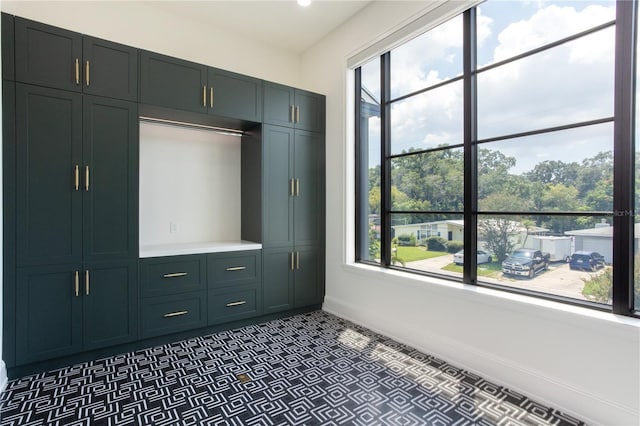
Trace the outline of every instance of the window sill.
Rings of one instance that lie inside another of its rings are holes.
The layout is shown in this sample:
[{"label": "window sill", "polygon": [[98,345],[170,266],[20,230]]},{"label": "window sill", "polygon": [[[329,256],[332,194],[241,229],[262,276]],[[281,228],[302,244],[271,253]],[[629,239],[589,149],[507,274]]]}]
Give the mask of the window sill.
[{"label": "window sill", "polygon": [[607,333],[619,333],[627,337],[632,332],[640,342],[640,318],[629,317],[587,308],[489,288],[452,281],[359,263],[348,263],[343,265],[343,271],[370,279],[376,279],[403,287],[419,287],[431,292],[436,292],[443,296],[488,305],[498,309],[511,311],[519,315],[530,315],[563,322],[575,326],[588,329],[592,331],[599,329]]}]

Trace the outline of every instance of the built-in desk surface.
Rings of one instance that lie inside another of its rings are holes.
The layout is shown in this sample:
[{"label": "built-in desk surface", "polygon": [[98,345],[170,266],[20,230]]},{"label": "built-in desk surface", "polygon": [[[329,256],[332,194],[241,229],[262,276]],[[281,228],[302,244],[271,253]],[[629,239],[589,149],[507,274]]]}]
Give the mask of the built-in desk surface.
[{"label": "built-in desk surface", "polygon": [[228,241],[226,242],[213,242],[191,243],[168,244],[152,245],[144,245],[140,246],[139,255],[140,258],[145,258],[177,255],[200,254],[223,252],[241,251],[250,250],[258,250],[262,248],[262,244],[249,241]]}]

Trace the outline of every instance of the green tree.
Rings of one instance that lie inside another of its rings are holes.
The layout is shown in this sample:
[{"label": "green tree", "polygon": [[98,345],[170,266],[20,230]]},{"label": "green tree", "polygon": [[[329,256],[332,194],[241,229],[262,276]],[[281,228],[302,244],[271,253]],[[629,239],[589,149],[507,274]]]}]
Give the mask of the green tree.
[{"label": "green tree", "polygon": [[486,248],[496,256],[499,262],[504,261],[513,250],[514,244],[511,238],[522,230],[522,226],[511,217],[497,217],[495,218],[482,220],[478,222],[478,233],[479,237],[484,243]]}]

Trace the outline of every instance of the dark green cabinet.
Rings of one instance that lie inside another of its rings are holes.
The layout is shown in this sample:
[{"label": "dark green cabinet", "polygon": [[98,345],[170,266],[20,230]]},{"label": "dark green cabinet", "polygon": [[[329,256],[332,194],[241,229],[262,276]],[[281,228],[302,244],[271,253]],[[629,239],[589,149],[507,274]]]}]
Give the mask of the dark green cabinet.
[{"label": "dark green cabinet", "polygon": [[288,248],[266,249],[263,253],[264,293],[264,313],[272,313],[290,309],[322,303],[322,285],[323,270],[322,253],[318,246],[300,246],[292,250]]},{"label": "dark green cabinet", "polygon": [[264,313],[272,313],[321,303],[324,271],[323,262],[324,232],[324,134],[277,126],[263,125],[262,163],[263,193],[263,287]]},{"label": "dark green cabinet", "polygon": [[137,297],[137,262],[133,261],[125,262],[117,262],[94,263],[84,264],[84,271],[83,306],[83,349],[87,350],[111,346],[132,341],[137,338],[137,314],[138,310]]},{"label": "dark green cabinet", "polygon": [[84,93],[106,97],[132,101],[137,101],[138,95],[138,50],[131,47],[92,37],[83,36],[83,77],[82,84]]},{"label": "dark green cabinet", "polygon": [[17,266],[70,263],[82,262],[82,195],[80,184],[76,187],[76,175],[78,180],[82,163],[82,96],[77,93],[22,84],[16,84],[17,183]]},{"label": "dark green cabinet", "polygon": [[290,129],[282,127],[264,125],[263,130],[263,243],[263,247],[280,247],[285,246],[319,244],[323,241],[322,228],[323,219],[324,151],[323,134]]},{"label": "dark green cabinet", "polygon": [[15,80],[15,42],[14,44],[15,22],[14,17],[5,13],[1,13],[2,38],[1,42],[2,66],[2,78],[5,80]]},{"label": "dark green cabinet", "polygon": [[137,104],[130,102],[85,95],[83,99],[83,158],[81,174],[83,183],[81,190],[83,201],[83,240],[84,261],[99,261],[137,258],[138,244],[138,126]]},{"label": "dark green cabinet", "polygon": [[325,105],[324,96],[310,92],[274,83],[264,82],[264,101],[263,105],[264,113],[264,123],[323,133],[324,131],[324,114]]},{"label": "dark green cabinet", "polygon": [[262,250],[250,250],[248,251],[240,251],[216,253],[212,253],[207,256],[208,296],[208,313],[209,325],[213,325],[257,316],[262,313]]},{"label": "dark green cabinet", "polygon": [[73,91],[81,92],[82,68],[82,38],[80,34],[59,28],[21,18],[15,18],[15,52],[16,80],[20,82]]},{"label": "dark green cabinet", "polygon": [[87,96],[65,91],[22,84],[18,84],[16,105],[17,121],[17,252],[18,266],[70,263],[85,261],[128,259],[137,257],[137,151],[138,130],[136,104],[117,100]]},{"label": "dark green cabinet", "polygon": [[21,18],[15,18],[15,77],[18,82],[91,94],[133,101],[137,100],[138,62],[137,49],[91,37],[84,37],[80,34],[59,28]]},{"label": "dark green cabinet", "polygon": [[79,352],[82,347],[82,299],[75,292],[76,272],[80,275],[81,265],[64,265],[62,266],[38,267],[18,270],[16,300],[16,360],[18,365]]},{"label": "dark green cabinet", "polygon": [[136,262],[86,265],[62,265],[19,268],[17,276],[16,309],[16,363],[20,365],[98,348],[129,342],[137,337]]},{"label": "dark green cabinet", "polygon": [[18,83],[16,87],[16,250],[18,271],[16,281],[16,364],[20,365],[83,351],[129,342],[137,338],[137,236],[138,128],[136,103]]},{"label": "dark green cabinet", "polygon": [[206,113],[208,108],[207,77],[207,66],[167,56],[141,50],[140,57],[140,102],[146,104],[195,112]]},{"label": "dark green cabinet", "polygon": [[179,110],[211,114],[223,117],[259,122],[262,117],[262,81],[254,78],[159,54],[143,51],[140,55],[140,99],[141,103]]},{"label": "dark green cabinet", "polygon": [[214,68],[209,68],[208,73],[209,101],[210,113],[220,116],[227,117],[256,122],[262,122],[262,81],[258,79],[235,73]]}]

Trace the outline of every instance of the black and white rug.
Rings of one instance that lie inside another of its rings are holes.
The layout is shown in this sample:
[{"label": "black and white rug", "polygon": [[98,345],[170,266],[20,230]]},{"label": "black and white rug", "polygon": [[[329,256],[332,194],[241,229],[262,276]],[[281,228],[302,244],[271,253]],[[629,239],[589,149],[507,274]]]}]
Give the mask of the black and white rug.
[{"label": "black and white rug", "polygon": [[356,425],[583,425],[580,421],[416,350],[325,312],[310,313],[112,357],[11,381],[0,399],[0,425]]}]

